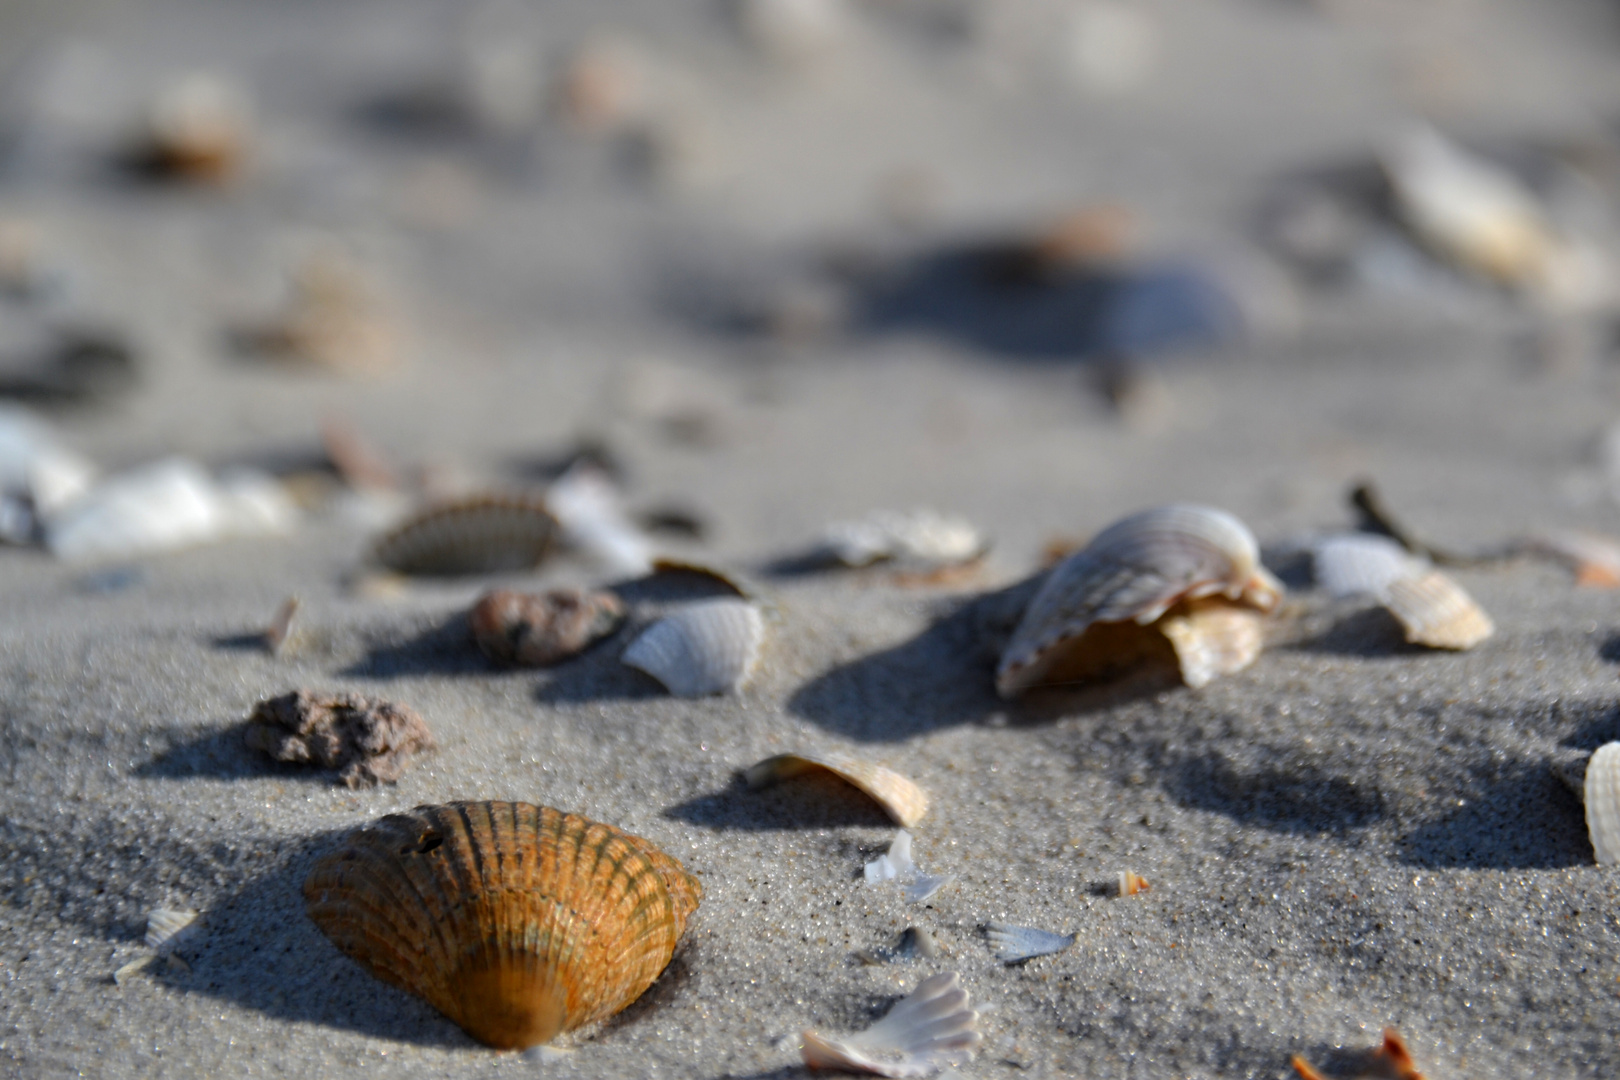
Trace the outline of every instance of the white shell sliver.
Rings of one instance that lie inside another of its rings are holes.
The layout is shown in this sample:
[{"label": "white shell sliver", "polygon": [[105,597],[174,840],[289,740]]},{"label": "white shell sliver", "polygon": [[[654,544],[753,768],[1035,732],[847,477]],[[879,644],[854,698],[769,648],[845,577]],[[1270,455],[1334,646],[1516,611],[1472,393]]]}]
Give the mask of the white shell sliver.
[{"label": "white shell sliver", "polygon": [[1392,538],[1367,533],[1346,533],[1324,537],[1311,547],[1315,582],[1336,599],[1363,595],[1382,600],[1386,597],[1388,588],[1395,581],[1420,575],[1428,568],[1426,562],[1414,556]]},{"label": "white shell sliver", "polygon": [[565,540],[597,561],[610,573],[637,576],[647,574],[653,567],[653,552],[651,542],[630,520],[624,509],[619,490],[605,472],[593,466],[575,465],[547,490],[546,503],[561,528]]},{"label": "white shell sliver", "polygon": [[1076,939],[1076,935],[1064,935],[1031,927],[1026,927],[996,922],[986,923],[987,938],[998,959],[1009,964],[1018,963],[1036,957],[1060,952],[1071,946]]},{"label": "white shell sliver", "polygon": [[199,913],[194,910],[157,908],[148,913],[145,943],[150,948],[159,949],[166,945],[177,942],[178,937],[194,923]]},{"label": "white shell sliver", "polygon": [[841,754],[807,752],[774,756],[751,767],[743,774],[748,787],[757,790],[814,769],[830,771],[866,793],[898,824],[910,827],[927,813],[929,802],[927,794],[909,779],[883,766]]},{"label": "white shell sliver", "polygon": [[842,1038],[825,1037],[807,1029],[802,1034],[802,1053],[805,1064],[812,1069],[835,1069],[898,1078],[930,1077],[949,1065],[969,1055],[982,1038],[977,1030],[978,1014],[969,1007],[969,997],[956,972],[942,972],[923,980],[909,996],[899,1001],[881,1021],[862,1033]]},{"label": "white shell sliver", "polygon": [[1620,742],[1611,742],[1599,748],[1592,756],[1587,765],[1584,783],[1584,804],[1589,833],[1598,865],[1607,866],[1620,865]]},{"label": "white shell sliver", "polygon": [[942,567],[968,562],[983,554],[988,545],[982,533],[967,520],[939,514],[926,508],[907,511],[877,511],[860,520],[836,524],[827,528],[820,542],[833,559],[848,567],[861,567],[882,561],[893,561],[917,566]]},{"label": "white shell sliver", "polygon": [[650,626],[622,655],[622,662],[653,677],[678,697],[698,697],[735,691],[745,682],[757,663],[764,634],[764,621],[757,607],[741,600],[717,599],[687,605]]},{"label": "white shell sliver", "polygon": [[912,835],[903,828],[896,836],[887,853],[864,865],[864,878],[869,883],[894,882],[903,886],[903,894],[907,903],[917,903],[929,898],[955,879],[950,875],[935,876],[923,873],[915,864],[911,856]]}]

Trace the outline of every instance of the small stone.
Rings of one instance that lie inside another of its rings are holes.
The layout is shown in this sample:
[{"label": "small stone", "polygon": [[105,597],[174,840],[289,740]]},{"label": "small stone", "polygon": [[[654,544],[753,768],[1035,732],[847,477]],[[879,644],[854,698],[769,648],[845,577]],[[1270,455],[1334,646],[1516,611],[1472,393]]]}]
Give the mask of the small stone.
[{"label": "small stone", "polygon": [[486,656],[499,663],[523,666],[549,666],[570,658],[619,628],[625,617],[625,604],[612,592],[565,588],[532,595],[509,590],[495,590],[485,594],[469,612],[468,621],[474,639]]}]

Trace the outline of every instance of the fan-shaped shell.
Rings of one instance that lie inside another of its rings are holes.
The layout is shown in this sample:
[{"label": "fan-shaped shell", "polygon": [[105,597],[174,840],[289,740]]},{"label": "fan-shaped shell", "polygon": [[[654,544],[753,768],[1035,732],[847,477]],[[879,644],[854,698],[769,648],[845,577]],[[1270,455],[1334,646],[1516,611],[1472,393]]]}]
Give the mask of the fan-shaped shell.
[{"label": "fan-shaped shell", "polygon": [[1210,597],[1177,605],[1156,624],[1157,629],[1168,639],[1175,653],[1183,681],[1191,688],[1201,687],[1219,675],[1232,674],[1251,665],[1264,648],[1264,617],[1259,611],[1219,597]]},{"label": "fan-shaped shell", "polygon": [[1058,953],[1072,946],[1076,939],[1076,934],[1065,935],[1037,928],[994,922],[986,924],[987,938],[998,959],[1009,964],[1020,963],[1036,957]]},{"label": "fan-shaped shell", "polygon": [[697,697],[734,691],[748,678],[757,662],[764,633],[764,621],[757,607],[743,601],[723,598],[691,604],[654,623],[623,653],[622,662],[655,678],[677,697]]},{"label": "fan-shaped shell", "polygon": [[1281,586],[1259,564],[1258,545],[1249,530],[1235,517],[1216,508],[1178,503],[1134,514],[1105,529],[1087,547],[1056,566],[1030,603],[1001,658],[997,674],[997,690],[1006,698],[1044,681],[1064,651],[1094,627],[1103,629],[1104,648],[1112,664],[1162,647],[1129,628],[1151,626],[1175,605],[1218,595],[1262,613],[1273,610],[1281,598]]},{"label": "fan-shaped shell", "polygon": [[375,543],[373,558],[380,565],[398,573],[431,576],[466,575],[532,569],[548,554],[556,532],[556,523],[542,499],[530,496],[483,495],[433,507],[404,523]]},{"label": "fan-shaped shell", "polygon": [[838,753],[806,752],[773,756],[751,767],[744,774],[747,785],[756,790],[812,770],[827,770],[847,781],[873,798],[897,824],[907,828],[921,820],[928,810],[929,799],[926,793],[909,779],[883,766]]},{"label": "fan-shaped shell", "polygon": [[1587,763],[1584,784],[1584,799],[1586,818],[1598,865],[1620,865],[1620,742],[1611,742],[1599,748]]},{"label": "fan-shaped shell", "polygon": [[982,1039],[977,1029],[979,1014],[970,1008],[968,992],[960,986],[958,972],[941,972],[923,980],[912,993],[897,1003],[881,1021],[857,1035],[832,1038],[807,1029],[802,1034],[801,1054],[806,1065],[812,1069],[828,1069],[900,1078],[933,1076],[948,1064],[970,1055]]},{"label": "fan-shaped shell", "polygon": [[1466,650],[1478,645],[1494,632],[1494,625],[1488,616],[1459,585],[1442,572],[1432,570],[1418,577],[1399,579],[1388,586],[1384,604],[1402,625],[1408,642],[1441,649]]},{"label": "fan-shaped shell", "polygon": [[524,1048],[619,1011],[639,996],[667,966],[687,919],[702,898],[702,886],[676,861],[646,841],[607,825],[545,807],[512,802],[468,802],[424,807],[386,817],[353,835],[342,847],[318,862],[303,885],[308,914],[335,945],[380,979],[419,995],[474,1037],[498,1048]]},{"label": "fan-shaped shell", "polygon": [[1414,556],[1392,538],[1367,533],[1347,533],[1324,537],[1311,547],[1315,582],[1336,598],[1364,595],[1383,600],[1392,582],[1422,574],[1426,568],[1425,562]]}]

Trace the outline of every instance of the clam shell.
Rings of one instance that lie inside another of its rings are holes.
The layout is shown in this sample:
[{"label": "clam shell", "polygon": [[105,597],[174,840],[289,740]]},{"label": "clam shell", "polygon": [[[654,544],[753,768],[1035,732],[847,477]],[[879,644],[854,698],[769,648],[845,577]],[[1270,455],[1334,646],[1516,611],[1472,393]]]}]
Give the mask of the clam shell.
[{"label": "clam shell", "polygon": [[1441,649],[1466,650],[1478,645],[1494,632],[1494,625],[1488,616],[1459,585],[1440,571],[1432,570],[1418,577],[1397,580],[1388,585],[1385,605],[1402,625],[1408,642]]},{"label": "clam shell", "polygon": [[1107,662],[1100,666],[1083,662],[1080,677],[1163,650],[1153,640],[1158,634],[1143,636],[1130,628],[1151,626],[1175,605],[1218,595],[1263,613],[1275,609],[1283,589],[1259,564],[1258,546],[1249,530],[1231,514],[1205,506],[1176,504],[1143,511],[1119,521],[1098,535],[1090,544],[1055,567],[1029,605],[1002,656],[997,673],[997,692],[1008,698],[1045,680],[1058,664],[1069,660],[1067,647],[1098,626],[1101,632],[1085,648],[1097,647]]},{"label": "clam shell", "polygon": [[764,621],[757,607],[743,601],[723,598],[695,603],[682,608],[651,625],[623,654],[622,662],[655,678],[678,697],[696,697],[731,692],[739,688],[756,666],[764,633]]},{"label": "clam shell", "polygon": [[898,1002],[882,1020],[861,1034],[840,1038],[824,1036],[808,1029],[801,1034],[803,1062],[811,1069],[831,1069],[900,1078],[927,1077],[956,1060],[968,1056],[982,1038],[977,1030],[978,1014],[969,1007],[968,993],[960,987],[957,972],[943,972],[924,979],[910,995]]},{"label": "clam shell", "polygon": [[883,766],[841,754],[812,752],[778,755],[760,762],[746,770],[744,778],[750,788],[757,790],[812,770],[820,769],[830,771],[872,797],[898,825],[909,828],[924,817],[930,804],[927,794],[909,779]]},{"label": "clam shell", "polygon": [[399,573],[428,576],[468,575],[532,569],[547,555],[556,534],[556,522],[540,498],[521,496],[485,495],[433,507],[401,525],[378,541],[371,556],[377,564]]},{"label": "clam shell", "polygon": [[468,623],[476,644],[492,661],[523,666],[546,666],[566,660],[618,629],[625,617],[624,603],[612,592],[565,588],[534,595],[507,590],[494,590],[481,597],[468,614]]},{"label": "clam shell", "polygon": [[1009,964],[1015,964],[1040,956],[1058,953],[1070,947],[1076,941],[1076,935],[1064,935],[1031,927],[1025,927],[990,921],[986,926],[986,935],[999,960]]},{"label": "clam shell", "polygon": [[171,943],[177,942],[184,932],[197,920],[199,914],[196,910],[156,908],[148,913],[144,942],[149,948],[160,949]]},{"label": "clam shell", "polygon": [[1174,649],[1183,681],[1190,688],[1200,688],[1217,676],[1235,673],[1251,665],[1263,649],[1265,616],[1253,609],[1216,597],[1180,604],[1155,624]]},{"label": "clam shell", "polygon": [[1368,595],[1382,600],[1387,594],[1388,587],[1395,581],[1420,575],[1426,568],[1426,563],[1414,556],[1392,538],[1367,533],[1348,533],[1324,537],[1311,547],[1314,577],[1317,583],[1335,598]]},{"label": "clam shell", "polygon": [[390,815],[357,833],[315,865],[303,887],[309,916],[333,943],[376,977],[424,998],[472,1036],[497,1048],[524,1048],[617,1012],[635,1000],[660,975],[703,892],[698,881],[649,842],[604,824],[546,807],[510,802],[470,802],[418,807],[409,813]]},{"label": "clam shell", "polygon": [[1583,787],[1586,819],[1597,863],[1606,866],[1620,864],[1620,742],[1611,742],[1599,748],[1587,763]]}]

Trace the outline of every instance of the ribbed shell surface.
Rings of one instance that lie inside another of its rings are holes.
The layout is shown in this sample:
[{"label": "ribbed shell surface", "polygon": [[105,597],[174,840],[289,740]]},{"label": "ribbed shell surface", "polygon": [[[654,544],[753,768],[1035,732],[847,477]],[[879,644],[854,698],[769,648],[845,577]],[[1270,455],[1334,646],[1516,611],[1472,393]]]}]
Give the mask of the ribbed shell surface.
[{"label": "ribbed shell surface", "polygon": [[[604,824],[546,807],[510,802],[468,802],[424,807],[387,817],[353,835],[342,847],[318,862],[303,885],[308,914],[337,947],[382,980],[419,995],[476,1038],[499,1047],[523,1047],[616,1013],[636,999],[662,973],[703,891],[698,881],[649,842]],[[491,971],[499,987],[541,988],[552,1016],[541,1032],[509,1018],[536,1009],[532,1001],[490,1001]]]},{"label": "ribbed shell surface", "polygon": [[1151,624],[1178,602],[1218,594],[1239,600],[1261,571],[1257,542],[1244,523],[1222,510],[1191,504],[1174,504],[1133,514],[1104,530],[1086,547],[1056,566],[1030,603],[1001,658],[997,674],[997,688],[1006,697],[1040,682],[1042,657],[1061,644],[1079,636],[1094,623],[1133,621],[1143,626]]},{"label": "ribbed shell surface", "polygon": [[1440,571],[1432,570],[1417,577],[1400,579],[1390,583],[1386,590],[1385,605],[1402,625],[1408,642],[1441,649],[1469,650],[1494,634],[1494,625],[1490,618],[1456,582]]},{"label": "ribbed shell surface", "polygon": [[621,656],[622,662],[655,678],[678,697],[697,697],[734,691],[745,682],[757,664],[764,635],[764,621],[757,607],[744,601],[725,598],[694,603],[677,610],[646,629]]},{"label": "ribbed shell surface", "polygon": [[434,576],[466,575],[530,569],[540,563],[550,548],[558,526],[542,500],[535,497],[487,495],[451,503],[427,510],[399,526],[376,543],[372,556],[379,565],[402,574]]},{"label": "ribbed shell surface", "polygon": [[1608,866],[1620,864],[1620,742],[1611,742],[1596,750],[1587,765],[1584,783],[1584,800],[1586,817],[1597,864]]}]

